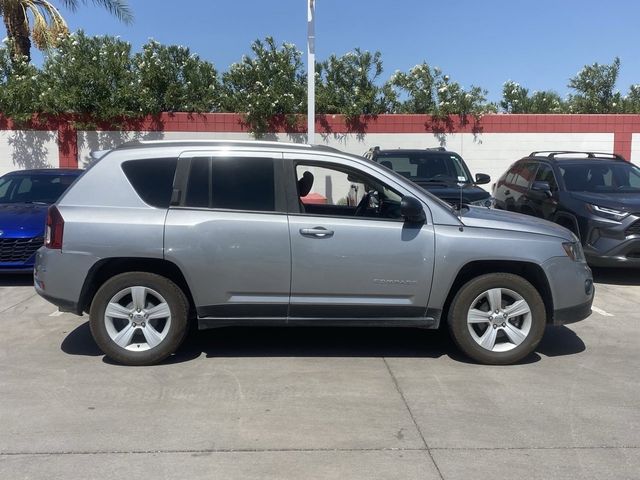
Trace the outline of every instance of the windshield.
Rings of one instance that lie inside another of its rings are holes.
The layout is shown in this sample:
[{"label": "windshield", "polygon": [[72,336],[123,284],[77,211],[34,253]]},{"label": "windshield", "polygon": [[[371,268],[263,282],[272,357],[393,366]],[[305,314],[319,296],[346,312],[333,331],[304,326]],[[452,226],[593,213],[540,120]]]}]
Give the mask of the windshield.
[{"label": "windshield", "polygon": [[71,184],[77,178],[72,175],[54,175],[32,174],[12,174],[0,178],[0,204],[17,203],[38,203],[53,204]]},{"label": "windshield", "polygon": [[470,175],[461,157],[455,154],[447,153],[437,153],[430,151],[423,152],[400,153],[381,153],[377,158],[377,162],[382,165],[413,181],[426,181],[452,183],[471,183]]},{"label": "windshield", "polygon": [[579,192],[609,193],[640,192],[640,169],[631,163],[614,162],[601,164],[593,163],[564,165],[560,166],[560,171],[566,187],[568,191]]}]

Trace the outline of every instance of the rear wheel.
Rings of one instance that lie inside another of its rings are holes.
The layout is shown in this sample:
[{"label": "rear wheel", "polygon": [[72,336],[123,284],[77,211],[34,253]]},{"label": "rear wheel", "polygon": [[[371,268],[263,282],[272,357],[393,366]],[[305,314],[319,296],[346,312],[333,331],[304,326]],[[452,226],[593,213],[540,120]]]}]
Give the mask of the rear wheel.
[{"label": "rear wheel", "polygon": [[188,304],[183,292],[172,282],[165,277],[145,272],[131,272],[115,276],[103,284],[94,297],[90,311],[90,325],[92,334],[96,342],[106,355],[116,361],[128,365],[150,365],[161,361],[174,352],[182,342],[187,330]]},{"label": "rear wheel", "polygon": [[453,338],[462,351],[471,358],[482,363],[499,365],[517,362],[533,352],[543,335],[546,324],[546,314],[544,302],[535,287],[523,278],[517,275],[502,273],[492,273],[475,278],[464,285],[455,296],[449,311],[448,325]]}]

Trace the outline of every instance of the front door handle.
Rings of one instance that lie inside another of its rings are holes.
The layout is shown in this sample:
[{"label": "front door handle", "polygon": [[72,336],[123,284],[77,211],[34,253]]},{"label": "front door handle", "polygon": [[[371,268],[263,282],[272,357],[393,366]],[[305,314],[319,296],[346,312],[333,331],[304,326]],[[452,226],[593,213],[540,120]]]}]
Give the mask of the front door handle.
[{"label": "front door handle", "polygon": [[300,229],[300,234],[304,236],[310,237],[321,238],[328,238],[334,235],[334,231],[321,227],[315,227],[313,228],[304,228]]}]

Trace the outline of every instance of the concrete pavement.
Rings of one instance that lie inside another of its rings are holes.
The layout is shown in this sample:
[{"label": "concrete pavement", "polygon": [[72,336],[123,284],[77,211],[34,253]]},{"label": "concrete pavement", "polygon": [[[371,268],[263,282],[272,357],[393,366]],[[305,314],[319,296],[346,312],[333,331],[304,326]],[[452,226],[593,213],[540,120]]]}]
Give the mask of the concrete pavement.
[{"label": "concrete pavement", "polygon": [[507,479],[640,479],[640,273],[603,271],[597,275],[596,313],[583,322],[565,327],[549,328],[536,354],[520,365],[492,368],[467,362],[443,332],[395,329],[230,328],[199,333],[190,337],[179,353],[164,365],[137,368],[114,365],[105,360],[92,341],[85,318],[56,313],[54,307],[35,295],[27,281],[11,278],[1,281],[0,294],[0,479],[212,478],[239,479]]}]

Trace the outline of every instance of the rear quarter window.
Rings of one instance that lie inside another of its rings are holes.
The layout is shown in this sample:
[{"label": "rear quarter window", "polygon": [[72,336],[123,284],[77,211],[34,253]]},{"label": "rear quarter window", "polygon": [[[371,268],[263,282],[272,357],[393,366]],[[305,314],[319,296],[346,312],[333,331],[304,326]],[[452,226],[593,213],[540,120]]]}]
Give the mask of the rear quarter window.
[{"label": "rear quarter window", "polygon": [[145,203],[157,208],[168,208],[170,204],[177,162],[177,158],[169,159],[155,159],[135,160],[127,161],[122,164],[122,168],[126,176],[136,192]]}]

